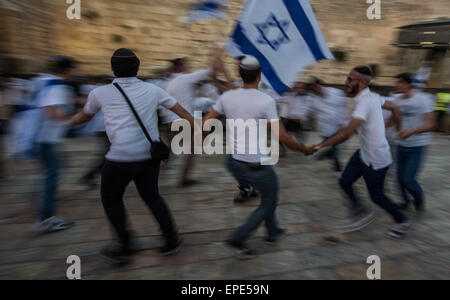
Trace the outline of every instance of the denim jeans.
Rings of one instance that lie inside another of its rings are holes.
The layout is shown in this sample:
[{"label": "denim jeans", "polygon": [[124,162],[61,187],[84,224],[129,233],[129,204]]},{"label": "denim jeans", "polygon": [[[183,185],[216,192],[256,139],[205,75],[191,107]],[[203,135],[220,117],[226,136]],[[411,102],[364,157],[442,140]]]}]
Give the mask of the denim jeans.
[{"label": "denim jeans", "polygon": [[365,181],[372,201],[390,214],[397,223],[404,223],[407,219],[400,211],[398,207],[384,194],[384,185],[387,172],[389,168],[388,167],[380,170],[375,170],[371,167],[367,166],[360,158],[360,151],[358,150],[350,160],[345,169],[340,180],[340,184],[342,188],[351,200],[352,210],[353,215],[357,215],[360,213],[365,211],[354,191],[353,184],[361,177],[363,177]]},{"label": "denim jeans", "polygon": [[39,156],[43,166],[45,170],[44,191],[39,207],[38,217],[40,221],[42,221],[51,217],[54,216],[54,208],[58,184],[59,182],[60,167],[60,163],[59,154],[57,150],[57,145],[51,144],[39,144],[38,148],[39,150]]},{"label": "denim jeans", "polygon": [[277,234],[278,228],[275,213],[278,201],[278,178],[272,166],[262,166],[256,167],[246,163],[235,160],[230,156],[227,159],[227,163],[229,170],[236,179],[242,185],[244,182],[253,186],[260,193],[261,201],[260,205],[249,217],[245,223],[233,233],[232,240],[237,243],[243,243],[264,221],[269,236],[273,236]]},{"label": "denim jeans", "polygon": [[415,203],[422,204],[424,200],[424,194],[422,189],[416,179],[421,163],[422,163],[425,151],[425,147],[408,147],[398,146],[397,150],[398,170],[397,174],[400,187],[404,203],[408,204],[411,202],[407,193],[409,192],[414,198]]},{"label": "denim jeans", "polygon": [[172,243],[176,241],[177,235],[177,230],[170,211],[164,200],[159,193],[158,182],[160,167],[160,163],[152,160],[137,162],[122,163],[106,160],[102,173],[101,186],[101,193],[102,203],[106,214],[123,247],[128,248],[130,245],[130,234],[127,228],[126,214],[123,199],[126,188],[131,181],[134,181],[139,194],[153,214],[160,226],[160,228],[167,242]]}]

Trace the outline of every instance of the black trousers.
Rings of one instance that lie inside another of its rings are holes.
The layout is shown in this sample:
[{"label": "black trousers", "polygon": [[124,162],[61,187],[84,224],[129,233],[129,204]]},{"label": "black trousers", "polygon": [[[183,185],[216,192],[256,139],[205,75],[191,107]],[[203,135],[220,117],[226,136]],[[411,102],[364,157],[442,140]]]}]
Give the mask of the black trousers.
[{"label": "black trousers", "polygon": [[174,243],[177,237],[177,230],[169,209],[162,197],[160,196],[158,186],[158,180],[160,168],[160,163],[151,160],[139,162],[125,163],[113,162],[106,160],[102,173],[101,188],[101,193],[102,201],[106,215],[124,248],[130,247],[130,234],[127,228],[126,214],[123,200],[123,196],[127,186],[131,181],[135,182],[138,192],[153,214],[156,219],[165,238],[168,243]]},{"label": "black trousers", "polygon": [[109,150],[111,145],[108,137],[105,133],[101,133],[97,135],[100,140],[101,138],[101,157],[100,157],[98,162],[96,162],[91,170],[85,175],[82,177],[89,180],[94,178],[96,176],[101,174],[103,167],[105,163],[105,156]]}]

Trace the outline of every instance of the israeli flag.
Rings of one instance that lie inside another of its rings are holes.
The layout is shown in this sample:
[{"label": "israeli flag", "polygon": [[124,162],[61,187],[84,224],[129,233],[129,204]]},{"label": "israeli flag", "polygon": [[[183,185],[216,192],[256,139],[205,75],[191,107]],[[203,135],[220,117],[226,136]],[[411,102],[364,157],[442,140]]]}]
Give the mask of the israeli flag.
[{"label": "israeli flag", "polygon": [[184,23],[192,23],[200,21],[206,19],[221,19],[225,17],[224,11],[227,5],[228,0],[201,0],[191,6],[191,13],[189,17],[184,18]]},{"label": "israeli flag", "polygon": [[268,84],[280,95],[289,89],[301,73],[309,66],[323,59],[335,59],[328,47],[322,32],[308,0],[247,0],[233,33],[227,46],[227,50],[231,56],[236,58],[245,54],[255,56],[261,64],[264,82]]}]

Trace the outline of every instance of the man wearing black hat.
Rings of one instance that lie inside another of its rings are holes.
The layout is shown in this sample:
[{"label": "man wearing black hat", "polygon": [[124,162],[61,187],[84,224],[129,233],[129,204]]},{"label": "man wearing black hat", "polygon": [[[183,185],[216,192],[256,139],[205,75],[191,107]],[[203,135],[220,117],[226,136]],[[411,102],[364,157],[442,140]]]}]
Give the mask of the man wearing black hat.
[{"label": "man wearing black hat", "polygon": [[350,160],[341,176],[340,185],[350,199],[352,216],[349,224],[343,228],[343,232],[351,232],[360,230],[370,224],[375,217],[363,207],[354,192],[353,185],[360,177],[364,177],[372,201],[381,207],[391,215],[396,223],[391,228],[387,235],[396,238],[400,238],[406,235],[410,226],[408,219],[403,215],[399,209],[384,193],[384,185],[386,174],[392,162],[392,158],[385,132],[385,125],[382,112],[382,108],[392,111],[395,119],[400,120],[398,107],[372,91],[368,88],[372,78],[372,72],[368,67],[362,66],[352,70],[346,81],[346,91],[349,96],[355,97],[355,107],[350,124],[339,132],[316,147],[319,150],[341,143],[349,138],[358,131],[361,142],[361,147]]},{"label": "man wearing black hat", "polygon": [[[176,253],[181,247],[183,243],[178,234],[169,209],[159,193],[158,184],[158,179],[160,168],[160,161],[151,158],[150,148],[154,146],[154,142],[160,140],[158,128],[158,107],[162,106],[172,111],[180,117],[189,121],[193,127],[193,118],[174,98],[160,88],[136,78],[140,64],[138,57],[129,49],[118,49],[111,58],[112,69],[116,78],[112,84],[97,88],[91,92],[84,108],[73,120],[74,125],[89,121],[101,109],[104,115],[106,131],[111,143],[110,149],[106,156],[106,161],[102,172],[101,191],[102,202],[107,216],[119,238],[119,242],[103,249],[102,256],[119,263],[128,261],[133,252],[130,233],[127,228],[123,196],[126,188],[130,182],[134,181],[139,193],[154,215],[159,224],[167,244],[161,250],[161,254],[168,255]],[[138,115],[145,130],[140,125],[130,105],[126,100],[127,96]],[[153,143],[146,138],[146,130]]]}]

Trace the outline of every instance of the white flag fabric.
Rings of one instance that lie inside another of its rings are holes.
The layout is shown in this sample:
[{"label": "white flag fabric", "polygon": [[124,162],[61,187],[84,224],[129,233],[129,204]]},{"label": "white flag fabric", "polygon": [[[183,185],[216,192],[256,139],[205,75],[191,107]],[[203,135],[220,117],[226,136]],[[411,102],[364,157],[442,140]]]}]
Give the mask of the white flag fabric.
[{"label": "white flag fabric", "polygon": [[289,89],[301,73],[309,66],[323,59],[334,59],[325,39],[308,0],[247,0],[233,33],[227,46],[227,50],[231,56],[236,58],[245,54],[255,56],[261,64],[264,82],[268,83],[280,95]]},{"label": "white flag fabric", "polygon": [[187,23],[192,23],[200,21],[206,19],[221,19],[225,17],[225,13],[224,11],[227,6],[228,0],[201,0],[194,3],[191,7],[191,14],[187,17],[182,20]]}]

